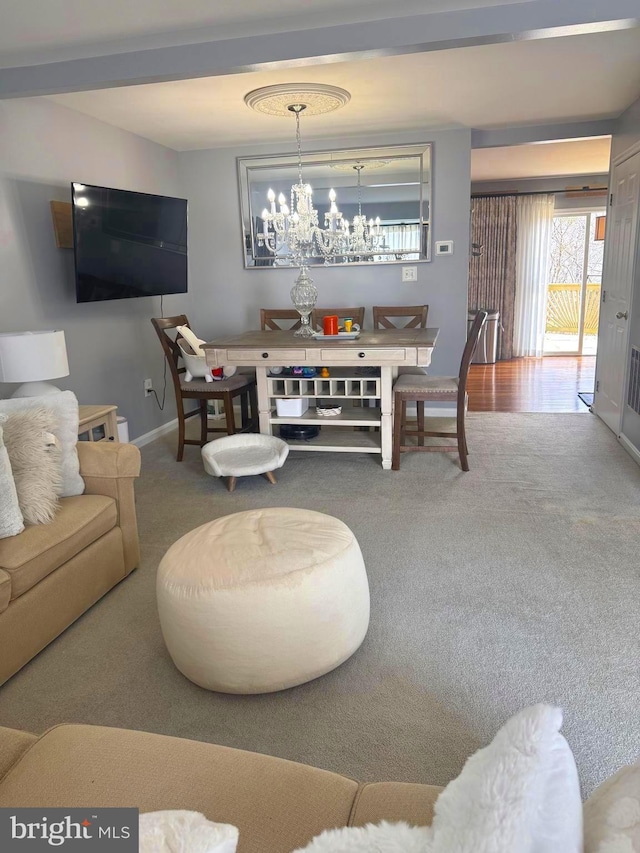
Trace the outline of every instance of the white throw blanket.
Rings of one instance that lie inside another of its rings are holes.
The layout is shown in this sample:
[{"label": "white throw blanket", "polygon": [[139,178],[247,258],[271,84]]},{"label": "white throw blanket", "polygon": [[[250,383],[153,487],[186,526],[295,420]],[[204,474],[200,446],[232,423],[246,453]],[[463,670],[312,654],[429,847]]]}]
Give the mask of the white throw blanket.
[{"label": "white throw blanket", "polygon": [[213,823],[200,813],[192,811],[178,810],[168,810],[141,814],[139,820],[139,853],[235,853],[238,840],[238,828],[227,824]]}]

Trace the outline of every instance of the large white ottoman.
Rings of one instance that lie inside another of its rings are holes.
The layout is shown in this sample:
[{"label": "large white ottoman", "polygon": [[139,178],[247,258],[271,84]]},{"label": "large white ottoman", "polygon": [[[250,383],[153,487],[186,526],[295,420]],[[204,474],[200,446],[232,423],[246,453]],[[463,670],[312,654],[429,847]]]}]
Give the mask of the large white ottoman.
[{"label": "large white ottoman", "polygon": [[342,521],[318,512],[292,508],[265,508],[225,516],[191,531],[171,546],[158,566],[157,595],[160,622],[167,648],[177,668],[194,683],[215,691],[247,694],[277,691],[310,681],[338,667],[356,651],[366,635],[369,621],[369,589],[363,558],[355,536]]}]

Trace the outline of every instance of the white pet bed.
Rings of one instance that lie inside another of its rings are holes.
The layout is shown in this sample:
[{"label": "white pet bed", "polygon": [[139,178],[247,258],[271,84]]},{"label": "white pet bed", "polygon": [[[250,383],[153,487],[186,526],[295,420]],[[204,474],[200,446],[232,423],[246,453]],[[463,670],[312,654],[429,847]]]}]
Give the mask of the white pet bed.
[{"label": "white pet bed", "polygon": [[253,433],[243,433],[216,439],[203,446],[201,450],[205,471],[215,477],[226,477],[228,491],[234,491],[237,477],[250,476],[264,474],[272,484],[277,483],[273,471],[283,466],[289,452],[288,444],[277,437]]}]

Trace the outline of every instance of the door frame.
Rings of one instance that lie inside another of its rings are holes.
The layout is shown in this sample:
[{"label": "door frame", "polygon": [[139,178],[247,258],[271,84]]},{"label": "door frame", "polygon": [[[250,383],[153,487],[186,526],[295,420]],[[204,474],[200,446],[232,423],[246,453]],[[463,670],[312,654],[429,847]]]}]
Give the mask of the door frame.
[{"label": "door frame", "polygon": [[[621,435],[622,423],[626,398],[625,390],[628,384],[629,372],[629,360],[628,356],[630,332],[630,324],[627,322],[623,335],[623,348],[625,355],[622,373],[621,400],[618,422],[614,431],[619,441]],[[610,194],[607,206],[607,217],[612,209],[611,198],[615,168],[640,152],[640,139],[632,145],[626,149],[611,161],[609,176],[609,182]],[[629,318],[632,314],[634,297],[634,285],[637,274],[638,262],[638,252],[640,240],[640,197],[638,203],[638,213],[636,219],[636,230],[634,244],[635,248],[631,283],[628,306]],[[610,245],[605,237],[605,242],[603,258],[603,279],[601,285],[602,293],[606,290],[604,283],[604,272],[607,267],[608,254]],[[596,357],[595,380],[597,388],[599,370],[599,361],[601,357],[600,341],[598,341],[598,349]],[[598,415],[595,395],[593,412]],[[601,325],[599,328],[599,338]]]}]

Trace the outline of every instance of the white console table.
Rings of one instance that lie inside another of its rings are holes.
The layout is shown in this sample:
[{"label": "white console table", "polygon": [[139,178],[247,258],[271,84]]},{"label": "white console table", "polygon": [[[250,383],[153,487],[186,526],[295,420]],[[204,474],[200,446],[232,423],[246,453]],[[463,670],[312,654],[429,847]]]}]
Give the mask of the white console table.
[{"label": "white console table", "polygon": [[[362,331],[357,340],[297,339],[291,331],[253,331],[204,345],[207,365],[212,368],[224,366],[254,366],[256,370],[260,433],[272,435],[274,425],[285,423],[310,424],[326,427],[319,437],[308,441],[289,441],[292,450],[379,453],[385,470],[391,469],[393,409],[392,385],[399,366],[429,366],[438,334],[438,328]],[[277,417],[274,400],[288,397],[309,398],[312,405],[302,416]],[[269,374],[270,367],[316,366],[318,373],[313,377]],[[342,415],[330,417],[316,415],[314,400],[333,400],[343,406]],[[355,401],[380,400],[380,407],[353,406]],[[379,431],[354,432],[356,426],[379,427]],[[330,377],[324,378],[319,374],[323,367],[329,368]]]}]

